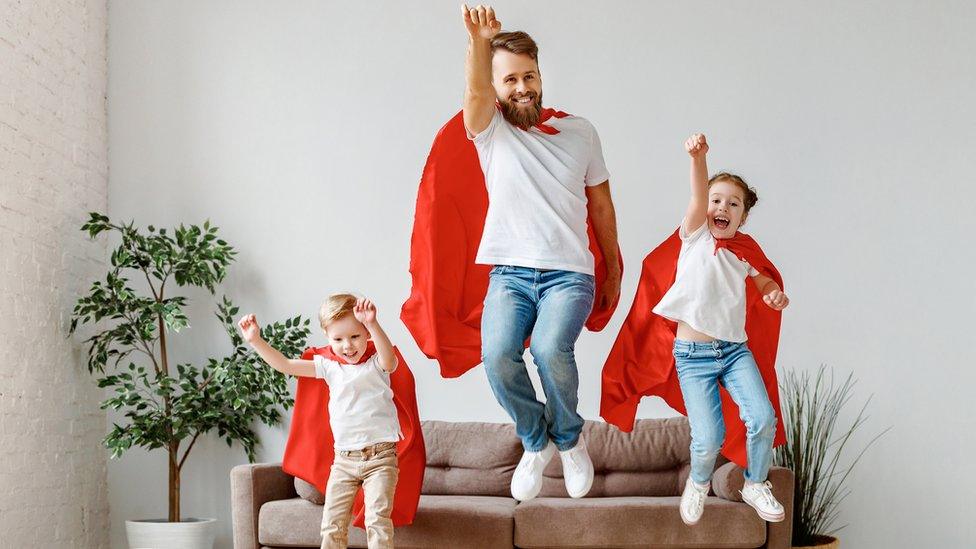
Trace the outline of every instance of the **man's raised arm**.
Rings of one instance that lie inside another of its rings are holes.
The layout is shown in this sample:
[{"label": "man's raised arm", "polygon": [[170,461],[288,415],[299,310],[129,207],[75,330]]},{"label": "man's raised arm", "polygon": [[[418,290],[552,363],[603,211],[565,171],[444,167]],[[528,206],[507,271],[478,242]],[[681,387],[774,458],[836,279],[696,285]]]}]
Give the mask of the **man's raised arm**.
[{"label": "man's raised arm", "polygon": [[469,9],[466,5],[462,5],[462,19],[469,36],[469,46],[466,59],[466,84],[463,107],[463,118],[466,129],[472,135],[477,135],[488,127],[495,110],[495,93],[492,83],[491,52],[491,40],[501,29],[501,23],[496,19],[493,8],[480,5]]}]

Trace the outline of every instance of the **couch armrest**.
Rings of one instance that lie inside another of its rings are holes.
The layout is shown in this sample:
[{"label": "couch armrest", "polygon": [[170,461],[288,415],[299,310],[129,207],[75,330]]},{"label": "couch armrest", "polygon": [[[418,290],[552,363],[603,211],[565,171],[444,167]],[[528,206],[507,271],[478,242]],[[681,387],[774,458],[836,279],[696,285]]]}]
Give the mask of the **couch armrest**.
[{"label": "couch armrest", "polygon": [[[768,523],[766,547],[770,549],[791,548],[793,513],[794,477],[792,471],[786,468],[773,466],[770,470],[768,478],[772,485],[772,491],[777,500],[784,506],[786,517],[781,523]],[[712,486],[715,493],[718,497],[731,501],[743,501],[739,492],[744,484],[743,469],[730,461],[718,468],[713,475]]]},{"label": "couch armrest", "polygon": [[242,464],[233,468],[230,474],[231,486],[233,532],[234,549],[257,549],[261,546],[258,540],[258,517],[261,506],[268,501],[293,498],[297,496],[294,486],[294,477],[283,472],[280,463],[270,464]]}]

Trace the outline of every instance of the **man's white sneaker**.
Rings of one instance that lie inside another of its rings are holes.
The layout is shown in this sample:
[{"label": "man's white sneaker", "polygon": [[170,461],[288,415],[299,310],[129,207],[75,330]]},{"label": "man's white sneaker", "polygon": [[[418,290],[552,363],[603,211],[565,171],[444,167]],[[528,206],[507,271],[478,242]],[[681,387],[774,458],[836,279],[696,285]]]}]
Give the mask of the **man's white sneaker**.
[{"label": "man's white sneaker", "polygon": [[514,472],[511,484],[512,497],[519,501],[528,501],[537,496],[542,486],[542,478],[543,470],[556,452],[555,447],[550,440],[547,445],[542,451],[536,452],[525,451]]},{"label": "man's white sneaker", "polygon": [[742,495],[743,501],[753,507],[761,518],[769,522],[779,522],[784,520],[785,516],[785,512],[783,507],[776,499],[771,492],[771,484],[768,480],[762,483],[752,483],[747,481],[740,493]]},{"label": "man's white sneaker", "polygon": [[694,525],[698,523],[703,513],[704,507],[704,503],[710,489],[710,483],[700,486],[689,476],[682,494],[679,507],[680,516],[683,522],[688,525]]},{"label": "man's white sneaker", "polygon": [[571,449],[559,452],[562,464],[564,480],[568,494],[573,498],[579,498],[585,496],[592,486],[594,475],[594,469],[593,464],[588,454],[584,438],[580,436],[576,445]]}]

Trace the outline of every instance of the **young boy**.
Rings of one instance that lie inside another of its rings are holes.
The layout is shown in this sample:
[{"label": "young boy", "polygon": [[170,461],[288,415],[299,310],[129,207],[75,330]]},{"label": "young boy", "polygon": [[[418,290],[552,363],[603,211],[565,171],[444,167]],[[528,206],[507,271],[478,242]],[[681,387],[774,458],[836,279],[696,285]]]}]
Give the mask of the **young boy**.
[{"label": "young boy", "polygon": [[738,176],[722,172],[708,180],[706,161],[708,146],[704,134],[695,134],[684,143],[691,158],[691,198],[679,231],[681,242],[675,281],[652,311],[678,324],[672,353],[691,429],[691,472],[683,492],[680,507],[681,518],[687,525],[697,524],[702,514],[716,457],[724,441],[725,429],[719,393],[719,385],[726,388],[737,405],[746,427],[746,448],[748,461],[742,497],[764,519],[771,522],[783,521],[785,515],[783,507],[772,494],[767,477],[771,462],[778,410],[774,410],[755,359],[747,344],[746,325],[746,276],[750,277],[769,308],[781,312],[790,302],[776,281],[760,272],[732,250],[739,229],[758,200],[756,193]]},{"label": "young boy", "polygon": [[326,488],[322,524],[322,549],[346,548],[353,500],[361,485],[365,496],[367,541],[369,549],[392,548],[394,530],[391,517],[394,494],[399,472],[396,445],[402,436],[390,382],[390,374],[397,366],[397,358],[390,340],[377,320],[375,306],[371,301],[348,294],[337,294],[328,297],[320,309],[319,318],[335,360],[316,354],[313,360],[288,359],[261,338],[259,326],[254,315],[246,315],[238,322],[243,337],[270,366],[283,373],[296,376],[323,378],[329,387],[329,417],[335,444],[335,458]]}]

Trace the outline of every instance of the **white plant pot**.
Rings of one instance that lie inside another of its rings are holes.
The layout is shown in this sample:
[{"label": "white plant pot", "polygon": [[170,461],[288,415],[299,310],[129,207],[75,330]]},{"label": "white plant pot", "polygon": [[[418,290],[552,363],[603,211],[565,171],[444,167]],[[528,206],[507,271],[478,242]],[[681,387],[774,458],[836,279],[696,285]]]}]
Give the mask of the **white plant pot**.
[{"label": "white plant pot", "polygon": [[127,538],[130,549],[212,549],[216,533],[215,528],[216,519],[203,519],[189,518],[181,522],[169,522],[163,519],[129,520],[125,521]]}]

